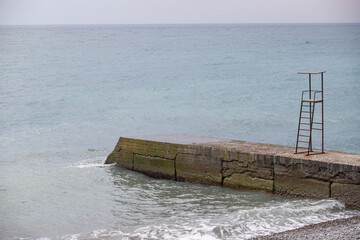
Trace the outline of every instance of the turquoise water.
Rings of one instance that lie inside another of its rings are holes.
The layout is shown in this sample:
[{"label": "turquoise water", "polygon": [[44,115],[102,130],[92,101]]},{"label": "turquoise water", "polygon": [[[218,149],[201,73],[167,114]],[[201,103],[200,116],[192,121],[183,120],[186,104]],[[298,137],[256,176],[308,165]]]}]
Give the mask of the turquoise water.
[{"label": "turquoise water", "polygon": [[331,200],[318,201],[285,199],[267,194],[238,192],[226,189],[155,180],[112,166],[103,166],[103,161],[120,136],[129,136],[174,133],[279,144],[291,146],[295,145],[301,90],[306,89],[307,78],[297,75],[298,71],[325,70],[325,149],[360,153],[360,80],[360,24],[290,25],[272,25],[250,24],[246,25],[103,25],[65,26],[0,26],[0,209],[0,238],[20,238],[80,239],[87,238],[170,239],[187,238],[244,238],[288,229],[312,223],[354,214],[345,210],[341,203]]}]

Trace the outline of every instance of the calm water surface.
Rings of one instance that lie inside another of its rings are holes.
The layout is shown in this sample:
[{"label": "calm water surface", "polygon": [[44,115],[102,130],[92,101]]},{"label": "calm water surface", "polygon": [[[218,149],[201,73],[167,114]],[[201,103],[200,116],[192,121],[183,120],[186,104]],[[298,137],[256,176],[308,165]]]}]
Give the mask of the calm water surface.
[{"label": "calm water surface", "polygon": [[243,239],[290,229],[308,224],[359,214],[345,209],[342,203],[332,200],[287,199],[263,193],[245,192],[216,187],[151,179],[140,174],[125,170],[113,165],[105,166],[103,162],[108,153],[112,150],[119,136],[131,136],[164,133],[174,133],[271,143],[295,146],[299,105],[301,90],[306,89],[306,78],[295,73],[306,70],[325,70],[325,149],[360,153],[360,80],[360,24],[335,24],[329,25],[167,25],[49,26],[0,26],[0,239]]}]

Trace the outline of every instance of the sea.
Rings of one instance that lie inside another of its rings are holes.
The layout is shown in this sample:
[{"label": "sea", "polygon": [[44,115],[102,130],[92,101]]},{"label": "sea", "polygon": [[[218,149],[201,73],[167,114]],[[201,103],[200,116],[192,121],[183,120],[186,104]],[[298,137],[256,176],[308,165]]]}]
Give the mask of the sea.
[{"label": "sea", "polygon": [[[331,199],[322,200],[286,198],[265,193],[240,191],[218,187],[155,179],[112,165],[104,165],[105,158],[113,149],[119,138],[156,134],[183,134],[295,146],[299,115],[301,93],[308,88],[308,76],[297,74],[301,71],[324,71],[324,111],[325,149],[360,154],[360,24],[188,24],[184,25],[76,25],[0,26],[0,239],[237,239],[248,239],[330,220],[358,215],[359,211],[345,209],[344,203]],[[312,89],[319,89],[319,75],[314,75]],[[319,136],[314,136],[314,148],[321,146]]]}]

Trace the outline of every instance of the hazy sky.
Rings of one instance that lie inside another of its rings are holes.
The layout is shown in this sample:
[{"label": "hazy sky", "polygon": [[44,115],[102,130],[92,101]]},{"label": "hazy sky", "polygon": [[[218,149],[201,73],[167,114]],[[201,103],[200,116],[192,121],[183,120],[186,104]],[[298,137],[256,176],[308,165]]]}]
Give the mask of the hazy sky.
[{"label": "hazy sky", "polygon": [[347,22],[360,22],[360,0],[0,0],[0,24],[118,24],[141,23],[149,24],[156,23],[288,23],[300,23]]}]

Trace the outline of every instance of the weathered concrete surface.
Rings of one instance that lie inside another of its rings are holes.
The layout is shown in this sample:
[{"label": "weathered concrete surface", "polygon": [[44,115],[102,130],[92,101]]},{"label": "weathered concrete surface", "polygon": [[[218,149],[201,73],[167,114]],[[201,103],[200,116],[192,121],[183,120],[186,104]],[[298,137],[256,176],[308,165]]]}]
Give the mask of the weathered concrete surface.
[{"label": "weathered concrete surface", "polygon": [[144,173],[150,176],[158,178],[170,179],[175,180],[174,160],[158,157],[154,157],[135,154],[134,155],[134,161],[133,170]]},{"label": "weathered concrete surface", "polygon": [[360,185],[348,184],[332,183],[331,186],[331,197],[343,202],[345,202],[348,206],[360,209],[359,205]]},{"label": "weathered concrete surface", "polygon": [[184,151],[179,153],[176,159],[176,172],[177,180],[182,181],[198,182],[200,183],[216,185],[221,185],[222,181],[222,164],[221,159],[217,158],[213,153],[211,148],[205,146],[189,145],[184,148]]},{"label": "weathered concrete surface", "polygon": [[144,140],[140,139],[126,138],[120,138],[114,150],[107,158],[106,163],[116,163],[125,168],[141,172],[153,177],[169,179],[175,179],[175,159],[178,152],[181,152],[181,146],[177,144]]},{"label": "weathered concrete surface", "polygon": [[258,189],[273,192],[273,179],[272,156],[268,155],[256,154],[245,153],[237,151],[232,149],[228,151],[223,150],[224,153],[222,157],[220,157],[223,163],[223,171],[222,171],[224,179],[223,184],[224,186],[236,188],[241,189],[252,189],[256,190]]},{"label": "weathered concrete surface", "polygon": [[120,138],[114,150],[107,158],[107,163],[117,163],[122,167],[141,172],[154,177],[224,186],[238,189],[261,190],[287,196],[317,198],[335,198],[345,203],[348,207],[360,209],[360,155],[329,151],[324,154],[306,156],[305,154],[294,154],[294,148],[276,145],[217,139],[215,138],[197,137],[185,135],[159,135],[155,136],[145,136],[134,138]]}]

